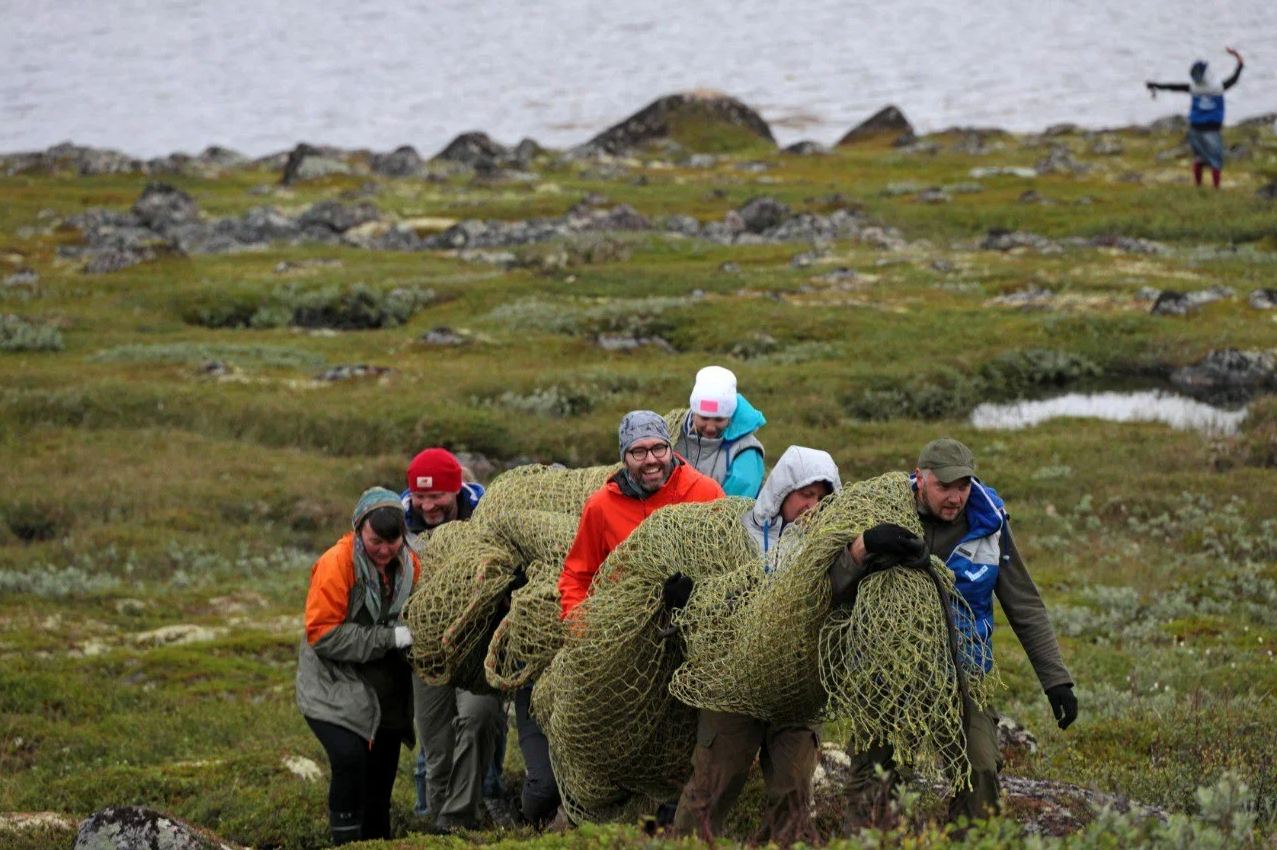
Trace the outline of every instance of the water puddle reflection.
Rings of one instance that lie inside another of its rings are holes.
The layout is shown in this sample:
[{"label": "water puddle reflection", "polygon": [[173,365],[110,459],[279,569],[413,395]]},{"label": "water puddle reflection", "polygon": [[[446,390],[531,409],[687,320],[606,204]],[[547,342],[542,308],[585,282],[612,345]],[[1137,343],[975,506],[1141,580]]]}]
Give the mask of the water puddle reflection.
[{"label": "water puddle reflection", "polygon": [[1227,410],[1199,402],[1187,397],[1160,391],[1073,393],[1049,399],[1002,404],[982,404],[973,411],[971,421],[976,428],[984,430],[1000,429],[1013,430],[1035,425],[1051,419],[1063,417],[1095,418],[1117,422],[1159,422],[1181,430],[1194,430],[1210,436],[1234,434],[1247,414],[1247,409]]}]

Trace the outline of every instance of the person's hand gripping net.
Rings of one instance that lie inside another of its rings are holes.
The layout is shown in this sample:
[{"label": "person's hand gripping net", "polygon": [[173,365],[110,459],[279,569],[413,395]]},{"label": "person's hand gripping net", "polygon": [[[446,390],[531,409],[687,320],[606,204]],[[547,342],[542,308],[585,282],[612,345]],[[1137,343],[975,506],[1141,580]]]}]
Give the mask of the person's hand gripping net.
[{"label": "person's hand gripping net", "polygon": [[927,566],[930,556],[926,543],[914,533],[898,525],[890,523],[882,523],[865,531],[862,536],[866,556],[864,562],[867,572],[871,573],[897,566],[920,568]]}]

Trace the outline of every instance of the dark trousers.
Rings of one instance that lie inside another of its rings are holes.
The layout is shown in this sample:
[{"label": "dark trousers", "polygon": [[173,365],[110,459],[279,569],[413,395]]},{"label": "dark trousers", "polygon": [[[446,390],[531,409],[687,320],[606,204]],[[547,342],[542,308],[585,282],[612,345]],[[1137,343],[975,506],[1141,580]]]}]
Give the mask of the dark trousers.
[{"label": "dark trousers", "polygon": [[708,838],[721,831],[725,818],[742,791],[756,756],[762,771],[766,793],[765,823],[772,837],[794,839],[810,800],[812,778],[819,753],[819,726],[804,724],[774,724],[731,713],[702,710],[699,715],[696,746],[692,756],[693,774],[680,796],[673,824],[678,833]]},{"label": "dark trousers", "polygon": [[515,692],[516,723],[520,748],[526,766],[526,774],[521,797],[521,810],[524,818],[535,825],[542,826],[554,818],[561,801],[558,787],[554,777],[550,761],[548,740],[537,722],[530,714],[531,688],[527,687]]},{"label": "dark trousers", "polygon": [[390,838],[390,803],[402,738],[399,732],[383,728],[378,730],[371,745],[359,735],[345,728],[306,717],[307,723],[325,749],[329,759],[332,778],[330,783],[328,803],[330,812],[343,814],[362,813],[362,839]]},{"label": "dark trousers", "polygon": [[[964,729],[967,753],[971,768],[970,785],[956,791],[948,806],[948,820],[952,823],[965,816],[969,822],[1000,814],[1000,788],[998,776],[1003,765],[997,735],[997,715],[991,711],[981,711],[968,701]],[[896,769],[893,748],[883,744],[853,755],[850,785],[850,802],[854,816],[866,824],[874,821],[889,801],[900,779]],[[888,773],[882,782],[876,777],[876,766],[880,766]]]}]

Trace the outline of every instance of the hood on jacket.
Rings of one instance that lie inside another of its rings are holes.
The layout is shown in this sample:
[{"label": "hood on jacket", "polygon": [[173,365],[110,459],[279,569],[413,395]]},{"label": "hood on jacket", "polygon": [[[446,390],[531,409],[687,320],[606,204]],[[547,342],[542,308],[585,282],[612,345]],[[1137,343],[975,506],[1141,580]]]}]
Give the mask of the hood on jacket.
[{"label": "hood on jacket", "polygon": [[1190,93],[1194,95],[1220,96],[1225,93],[1222,84],[1218,81],[1206,62],[1198,60],[1190,70]]},{"label": "hood on jacket", "polygon": [[840,492],[842,486],[838,469],[831,455],[825,451],[799,446],[790,446],[781,456],[764,483],[755,504],[743,519],[762,551],[773,548],[781,530],[782,522],[780,514],[783,501],[790,493],[818,482],[829,482],[834,493]]},{"label": "hood on jacket", "polygon": [[[728,441],[736,440],[753,432],[765,425],[767,421],[761,411],[756,408],[742,395],[738,393],[737,400],[737,407],[724,432],[721,439]],[[692,414],[690,410],[685,417],[685,429],[688,434],[692,433]]]}]

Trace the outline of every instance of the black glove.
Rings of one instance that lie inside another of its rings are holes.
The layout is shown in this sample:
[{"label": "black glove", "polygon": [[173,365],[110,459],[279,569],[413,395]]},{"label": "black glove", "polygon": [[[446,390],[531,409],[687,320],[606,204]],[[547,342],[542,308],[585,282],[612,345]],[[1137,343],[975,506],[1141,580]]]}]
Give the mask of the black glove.
[{"label": "black glove", "polygon": [[676,572],[663,582],[661,597],[663,606],[670,611],[683,608],[689,600],[694,584],[692,579],[685,576],[680,572]]},{"label": "black glove", "polygon": [[862,535],[867,554],[866,567],[870,573],[899,564],[911,567],[925,566],[929,561],[929,554],[925,541],[903,527],[888,523],[883,523],[866,530]]},{"label": "black glove", "polygon": [[517,567],[513,574],[512,580],[507,589],[507,595],[511,594],[515,591],[527,585],[529,580],[523,567]]},{"label": "black glove", "polygon": [[1045,691],[1055,718],[1061,730],[1065,729],[1076,720],[1078,713],[1078,701],[1072,690],[1072,684],[1055,685]]}]

